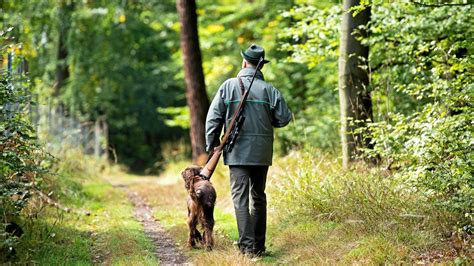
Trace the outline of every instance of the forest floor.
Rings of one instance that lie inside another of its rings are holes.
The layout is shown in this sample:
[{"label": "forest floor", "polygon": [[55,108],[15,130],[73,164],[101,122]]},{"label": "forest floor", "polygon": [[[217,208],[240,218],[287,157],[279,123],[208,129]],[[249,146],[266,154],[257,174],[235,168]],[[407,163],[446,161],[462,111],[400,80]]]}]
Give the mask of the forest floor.
[{"label": "forest floor", "polygon": [[[103,178],[116,188],[124,192],[135,207],[135,217],[144,227],[144,232],[155,246],[155,254],[158,260],[165,264],[178,262],[202,265],[238,265],[307,263],[312,264],[375,264],[408,261],[422,263],[441,261],[446,254],[429,254],[426,259],[426,250],[413,250],[411,246],[399,241],[401,232],[391,234],[369,233],[360,229],[357,224],[333,222],[302,217],[292,217],[284,219],[275,215],[273,205],[277,203],[271,189],[275,184],[274,176],[279,166],[271,167],[268,184],[269,214],[267,237],[267,255],[261,258],[254,259],[241,255],[233,243],[238,239],[238,235],[228,181],[228,169],[221,164],[212,181],[218,193],[215,214],[215,248],[210,252],[201,247],[191,250],[186,247],[187,230],[186,219],[187,215],[186,202],[187,195],[180,173],[188,164],[183,162],[172,164],[159,176],[140,176],[123,173],[113,173]],[[415,236],[408,242],[425,241],[426,235]]]},{"label": "forest floor", "polygon": [[[230,195],[218,195],[218,201],[215,213],[216,225],[214,233],[216,242],[213,252],[208,252],[203,246],[191,250],[186,247],[187,229],[186,220],[187,216],[186,201],[187,196],[180,173],[185,164],[180,164],[158,177],[154,176],[140,176],[121,173],[115,173],[104,177],[112,186],[125,192],[129,200],[134,206],[135,219],[143,225],[145,234],[155,245],[157,259],[163,264],[187,263],[194,264],[234,264],[245,265],[254,264],[255,261],[240,254],[232,244],[237,238],[236,224],[233,215],[233,208],[231,208]],[[276,262],[274,257],[270,256],[261,261],[268,262]],[[218,183],[219,188],[224,188]]]},{"label": "forest floor", "polygon": [[210,252],[203,247],[192,249],[185,248],[188,231],[186,223],[187,214],[186,201],[187,194],[180,173],[188,164],[187,162],[169,163],[164,172],[158,176],[148,176],[132,175],[116,169],[107,170],[101,177],[84,179],[81,183],[82,189],[68,194],[74,196],[62,202],[67,206],[73,206],[88,213],[64,213],[49,209],[45,211],[29,233],[21,239],[25,244],[18,254],[24,261],[42,265],[88,265],[93,264],[116,265],[143,265],[174,264],[219,265],[294,264],[401,264],[423,264],[452,262],[456,255],[447,243],[442,243],[431,233],[402,227],[396,230],[368,230],[353,221],[339,222],[307,216],[279,216],[276,207],[280,196],[274,188],[278,186],[278,172],[283,171],[278,162],[270,169],[267,182],[268,214],[267,239],[267,254],[261,258],[253,259],[242,255],[234,245],[238,235],[230,191],[227,166],[219,165],[213,177],[212,182],[217,192],[217,200],[214,215],[216,223],[214,232],[215,246]]}]

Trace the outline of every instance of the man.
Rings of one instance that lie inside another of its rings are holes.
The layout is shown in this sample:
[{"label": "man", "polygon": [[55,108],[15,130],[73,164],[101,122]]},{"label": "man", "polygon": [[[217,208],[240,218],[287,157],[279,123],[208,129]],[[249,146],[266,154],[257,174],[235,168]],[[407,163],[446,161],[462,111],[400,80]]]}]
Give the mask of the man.
[{"label": "man", "polygon": [[[265,60],[265,51],[260,45],[252,44],[247,50],[240,52],[243,58],[242,67],[237,77],[229,79],[221,85],[212,102],[206,118],[206,142],[208,152],[219,144],[219,137],[223,126],[227,128],[244,92],[249,87],[253,74],[257,71],[256,76],[250,91],[244,110],[245,121],[231,153],[224,152],[224,164],[229,166],[231,190],[236,216],[239,235],[238,246],[243,253],[248,254],[261,255],[265,250],[266,218],[266,201],[265,186],[268,167],[272,164],[273,146],[273,127],[285,127],[290,121],[292,116],[280,92],[270,84],[264,81],[264,77],[260,69],[270,61]],[[256,70],[260,58],[264,59],[260,67]]]}]

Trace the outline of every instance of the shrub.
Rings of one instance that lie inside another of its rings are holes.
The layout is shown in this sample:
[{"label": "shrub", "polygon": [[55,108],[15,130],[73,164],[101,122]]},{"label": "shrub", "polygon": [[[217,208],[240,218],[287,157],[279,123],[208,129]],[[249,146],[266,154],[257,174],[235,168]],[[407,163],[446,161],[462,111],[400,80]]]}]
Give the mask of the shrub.
[{"label": "shrub", "polygon": [[373,15],[370,27],[371,35],[366,42],[371,48],[371,72],[374,101],[379,102],[375,111],[378,121],[369,126],[368,131],[375,149],[367,151],[369,155],[384,158],[387,168],[398,169],[396,177],[406,180],[437,208],[453,214],[451,224],[472,233],[474,218],[474,176],[473,147],[474,143],[472,118],[474,117],[473,70],[473,30],[470,22],[473,18],[472,6],[459,7],[417,8],[412,5],[390,5],[378,5]]},{"label": "shrub", "polygon": [[[29,96],[23,87],[28,84],[27,80],[19,78],[6,71],[2,71],[0,78],[0,180],[0,249],[1,253],[0,260],[5,259],[1,256],[12,257],[15,252],[14,248],[17,239],[23,231],[19,217],[30,200],[39,190],[42,186],[44,175],[49,171],[43,164],[50,157],[39,144],[34,129],[28,120],[27,107],[31,104]],[[7,50],[12,50],[16,48],[15,44],[5,45],[8,41],[6,35],[11,29],[1,32],[0,38],[2,43],[0,54],[3,57]],[[14,61],[13,65],[18,62]]]},{"label": "shrub", "polygon": [[[474,114],[473,101],[473,31],[472,22],[474,14],[472,5],[456,6],[425,7],[404,1],[372,1],[362,3],[360,9],[371,5],[371,20],[368,26],[369,37],[361,41],[370,48],[368,73],[370,77],[370,85],[367,89],[371,92],[375,122],[361,132],[371,139],[375,149],[367,151],[368,155],[384,161],[387,169],[397,170],[396,179],[405,180],[419,195],[439,209],[452,214],[452,220],[447,223],[472,233],[474,203],[473,132],[472,118]],[[281,47],[291,53],[292,58],[318,70],[326,60],[334,61],[337,56],[338,33],[337,29],[340,24],[340,7],[321,9],[303,5],[281,14],[292,19],[292,27],[284,28],[282,36],[285,41]],[[320,131],[333,134],[322,134],[320,140],[328,141],[338,134],[316,128]],[[318,144],[314,137],[305,138],[305,143]],[[295,137],[306,131],[297,128]],[[319,120],[329,124],[319,115],[312,115]],[[311,126],[319,124],[309,119]],[[324,104],[316,103],[319,108],[323,108]],[[332,68],[329,64],[324,71]]]}]

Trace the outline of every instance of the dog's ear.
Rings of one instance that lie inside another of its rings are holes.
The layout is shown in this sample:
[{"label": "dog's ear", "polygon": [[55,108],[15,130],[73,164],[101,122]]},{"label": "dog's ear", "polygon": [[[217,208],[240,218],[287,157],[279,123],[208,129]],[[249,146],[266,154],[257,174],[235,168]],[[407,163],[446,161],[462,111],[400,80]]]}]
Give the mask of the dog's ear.
[{"label": "dog's ear", "polygon": [[194,171],[193,167],[188,167],[181,173],[184,180],[185,179],[186,179],[191,177],[195,175],[195,171]]},{"label": "dog's ear", "polygon": [[195,176],[199,175],[202,169],[202,167],[198,166],[193,166],[188,168],[192,173],[193,176]]},{"label": "dog's ear", "polygon": [[187,168],[181,172],[182,177],[185,183],[185,189],[188,190],[189,190],[190,184],[189,186],[190,177],[189,172],[189,168]]},{"label": "dog's ear", "polygon": [[183,171],[181,173],[182,176],[185,181],[190,178],[195,176],[199,175],[202,169],[202,167],[196,166],[190,166],[192,167],[188,167]]},{"label": "dog's ear", "polygon": [[194,176],[199,175],[201,171],[201,167],[195,167],[194,169],[193,167]]}]

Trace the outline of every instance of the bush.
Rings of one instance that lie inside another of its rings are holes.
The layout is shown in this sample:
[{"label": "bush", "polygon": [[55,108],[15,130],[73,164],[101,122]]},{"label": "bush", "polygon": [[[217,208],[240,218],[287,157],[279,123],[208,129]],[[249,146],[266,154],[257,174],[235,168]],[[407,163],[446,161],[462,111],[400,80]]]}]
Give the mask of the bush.
[{"label": "bush", "polygon": [[[6,259],[1,256],[9,257],[14,256],[17,239],[23,231],[20,220],[20,215],[31,199],[42,188],[44,175],[49,171],[43,163],[51,157],[42,149],[38,142],[35,131],[28,120],[28,115],[25,107],[31,104],[29,96],[23,88],[27,85],[27,81],[18,78],[6,71],[2,71],[0,78],[0,189],[0,254],[0,261]],[[5,46],[8,40],[6,36],[7,31],[2,31],[0,36],[2,44],[0,53],[2,57],[7,51],[16,49],[16,45]]]},{"label": "bush", "polygon": [[[474,202],[473,147],[474,143],[472,118],[474,114],[473,101],[473,30],[472,23],[473,17],[472,6],[455,6],[425,7],[402,1],[373,1],[362,3],[361,8],[371,5],[371,20],[368,26],[369,37],[361,41],[370,48],[368,73],[370,77],[370,91],[373,104],[375,122],[359,132],[371,139],[375,149],[367,151],[368,156],[383,160],[387,169],[398,170],[394,178],[405,181],[422,197],[441,210],[452,214],[452,220],[446,223],[472,233]],[[322,66],[327,77],[331,76],[326,69],[333,69],[337,73],[335,65],[321,65],[326,62],[334,61],[337,56],[338,30],[340,23],[340,7],[336,6],[331,9],[320,9],[309,6],[298,6],[282,15],[292,19],[292,27],[284,28],[282,49],[291,52],[292,59],[314,68],[316,73]],[[324,130],[311,119],[303,126],[318,125],[319,132],[330,133],[321,135],[319,139],[330,142],[338,134]],[[308,138],[306,143],[316,144],[321,147],[314,137]],[[296,128],[295,136],[301,136],[304,128]],[[319,114],[313,116],[329,125],[325,120]],[[326,106],[317,102],[318,107]]]},{"label": "bush", "polygon": [[330,8],[321,8],[316,6],[325,4],[323,3],[312,5],[297,5],[287,11],[281,13],[281,23],[291,23],[291,27],[283,27],[278,30],[278,39],[279,49],[289,56],[284,66],[284,74],[278,79],[283,79],[285,75],[291,73],[287,85],[281,88],[294,115],[294,120],[283,130],[277,130],[276,135],[279,142],[276,147],[279,154],[286,155],[292,147],[300,149],[315,147],[327,151],[333,152],[338,149],[339,143],[338,121],[339,117],[337,63],[338,32],[342,11],[340,6],[336,5]]},{"label": "bush", "polygon": [[371,156],[384,158],[387,168],[398,169],[396,177],[404,179],[437,208],[453,214],[451,224],[473,234],[474,213],[474,176],[473,147],[474,143],[472,118],[474,114],[473,74],[473,30],[470,22],[473,18],[472,7],[417,8],[412,5],[390,5],[376,6],[370,27],[371,35],[367,42],[372,51],[370,56],[373,93],[374,100],[383,104],[377,105],[375,117],[379,120],[369,126],[368,131],[375,149],[366,151]]}]

